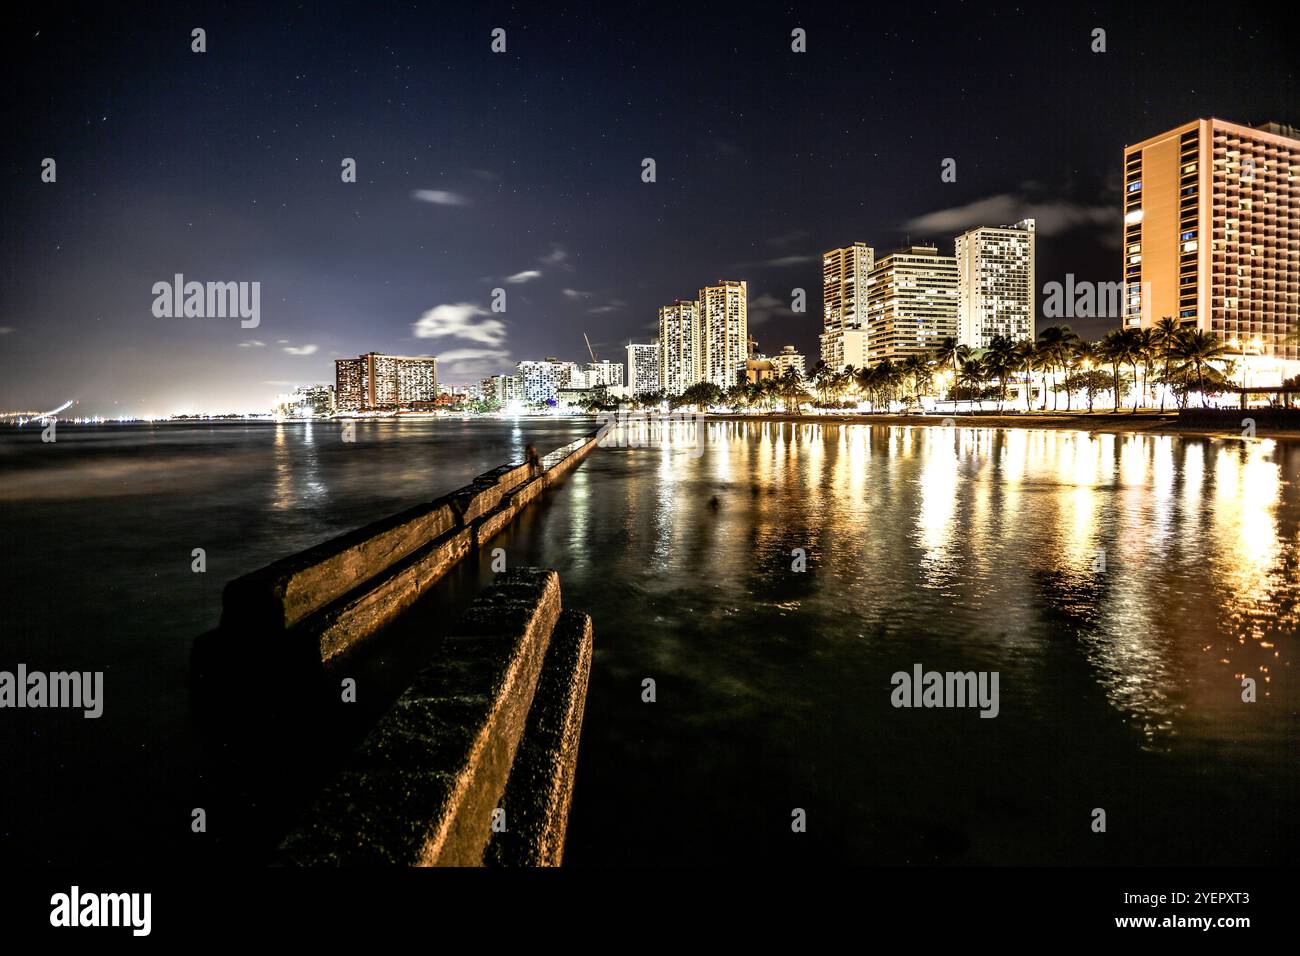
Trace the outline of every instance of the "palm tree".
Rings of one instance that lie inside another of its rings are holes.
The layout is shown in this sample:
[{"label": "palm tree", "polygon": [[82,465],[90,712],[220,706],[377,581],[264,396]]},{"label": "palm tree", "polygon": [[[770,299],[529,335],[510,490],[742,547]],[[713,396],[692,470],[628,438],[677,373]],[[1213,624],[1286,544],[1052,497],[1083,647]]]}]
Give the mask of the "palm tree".
[{"label": "palm tree", "polygon": [[[1163,358],[1162,387],[1168,382],[1171,365],[1182,330],[1177,321],[1171,317],[1167,316],[1159,320],[1152,328],[1152,342],[1155,348],[1159,349]],[[1161,387],[1160,413],[1163,413],[1167,388]]]},{"label": "palm tree", "polygon": [[813,370],[811,379],[817,391],[819,401],[823,404],[829,404],[830,398],[836,374],[824,361],[819,361]]},{"label": "palm tree", "polygon": [[801,401],[808,396],[799,373],[796,369],[788,366],[778,380],[778,393],[785,403],[787,414],[796,412]]},{"label": "palm tree", "polygon": [[935,359],[940,367],[950,366],[954,375],[954,383],[959,370],[961,363],[969,359],[972,353],[970,347],[960,344],[954,337],[945,337],[940,342],[935,353]]},{"label": "palm tree", "polygon": [[882,405],[886,409],[900,378],[898,368],[888,358],[877,364],[861,369],[857,374],[857,380],[861,389],[869,395],[873,413]]},{"label": "palm tree", "polygon": [[[1152,329],[1129,328],[1131,352],[1130,359],[1134,371],[1136,394],[1133,410],[1133,415],[1138,411],[1139,401],[1145,402],[1147,385],[1151,366],[1156,354],[1155,337]],[[1143,367],[1143,371],[1140,388],[1138,385],[1137,365],[1140,361]]]},{"label": "palm tree", "polygon": [[[1133,369],[1134,397],[1133,413],[1136,413],[1140,397],[1138,393],[1138,378],[1137,365],[1142,359],[1142,347],[1138,329],[1126,327],[1114,331],[1107,336],[1111,341],[1109,358],[1113,362],[1130,365]],[[1118,396],[1116,397],[1116,411],[1118,411]]]},{"label": "palm tree", "polygon": [[1016,343],[1014,352],[1015,358],[1015,370],[1025,374],[1025,390],[1026,412],[1032,411],[1031,402],[1033,383],[1033,374],[1035,370],[1041,368],[1041,360],[1036,346],[1033,340],[1025,339]]},{"label": "palm tree", "polygon": [[1205,382],[1205,367],[1208,362],[1222,359],[1227,350],[1215,334],[1196,329],[1188,329],[1179,339],[1176,350],[1176,355],[1183,360],[1183,369],[1190,369],[1195,371],[1201,397],[1202,407],[1206,407]]},{"label": "palm tree", "polygon": [[1100,360],[1097,345],[1086,341],[1081,341],[1076,348],[1076,357],[1077,365],[1083,368],[1083,376],[1078,379],[1085,384],[1089,413],[1093,413],[1093,388],[1088,377],[1092,375],[1091,367]]},{"label": "palm tree", "polygon": [[1015,343],[1008,336],[994,335],[983,358],[985,368],[989,375],[999,381],[999,412],[1001,412],[1006,399],[1007,387],[1007,379],[1011,372],[1015,370],[1017,362],[1017,352]]},{"label": "palm tree", "polygon": [[[1067,369],[1077,347],[1081,340],[1067,325],[1046,327],[1038,335],[1039,346],[1045,358],[1045,367],[1053,371],[1053,406],[1056,411],[1057,403],[1055,389],[1056,379],[1055,368]],[[1067,390],[1067,411],[1070,407],[1070,398]],[[1044,394],[1044,409],[1046,404],[1046,398]]]},{"label": "palm tree", "polygon": [[678,399],[681,404],[690,405],[695,405],[702,414],[707,406],[718,403],[722,400],[723,394],[722,389],[717,385],[711,382],[699,382],[688,387]]},{"label": "palm tree", "polygon": [[1114,411],[1118,414],[1120,398],[1120,368],[1124,361],[1126,346],[1122,339],[1122,330],[1114,330],[1105,335],[1096,345],[1096,352],[1099,358],[1112,366],[1113,376]]},{"label": "palm tree", "polygon": [[956,384],[967,388],[972,398],[968,400],[968,409],[973,408],[974,396],[979,393],[988,377],[983,363],[978,359],[968,359],[963,361],[956,380]]},{"label": "palm tree", "polygon": [[832,380],[832,392],[834,399],[838,402],[843,401],[847,392],[856,386],[856,371],[852,365],[845,365],[843,369],[836,373]]},{"label": "palm tree", "polygon": [[922,355],[911,355],[904,359],[900,366],[900,370],[903,376],[910,384],[908,395],[909,399],[915,399],[914,404],[919,404],[919,398],[925,384],[930,379],[931,373],[929,362]]}]

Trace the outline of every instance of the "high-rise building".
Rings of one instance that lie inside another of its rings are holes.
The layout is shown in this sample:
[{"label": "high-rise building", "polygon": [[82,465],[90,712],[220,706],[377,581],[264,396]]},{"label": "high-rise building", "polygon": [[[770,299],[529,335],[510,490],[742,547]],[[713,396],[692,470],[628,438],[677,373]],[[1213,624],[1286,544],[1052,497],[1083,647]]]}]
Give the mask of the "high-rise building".
[{"label": "high-rise building", "polygon": [[617,363],[606,360],[588,362],[584,367],[585,385],[589,387],[604,386],[622,386],[624,379],[624,369],[622,363]]},{"label": "high-rise building", "polygon": [[298,386],[292,393],[281,394],[276,401],[275,412],[278,416],[292,418],[328,417],[335,412],[335,386],[331,385]]},{"label": "high-rise building", "polygon": [[1213,333],[1233,351],[1241,351],[1239,361],[1258,372],[1251,384],[1272,384],[1272,379],[1296,374],[1300,348],[1295,338],[1300,310],[1300,130],[1274,123],[1255,128],[1214,119],[1196,119],[1124,149],[1124,324],[1147,327],[1165,317],[1175,317],[1181,325]]},{"label": "high-rise building", "polygon": [[700,337],[698,304],[694,301],[678,300],[671,304],[661,307],[659,311],[660,377],[662,390],[671,395],[679,395],[687,388],[700,380]]},{"label": "high-rise building", "polygon": [[436,359],[431,357],[409,357],[372,353],[369,357],[372,363],[372,373],[370,377],[373,407],[380,408],[410,407],[417,404],[434,402],[437,397]]},{"label": "high-rise building", "polygon": [[939,255],[937,248],[932,246],[914,246],[884,256],[868,276],[869,363],[875,364],[887,359],[895,363],[911,355],[930,357],[944,337],[957,337],[958,302],[958,275],[955,257]]},{"label": "high-rise building", "polygon": [[776,370],[778,375],[783,375],[788,369],[793,369],[802,380],[806,375],[806,360],[804,355],[796,351],[793,345],[785,345],[781,352],[772,357],[771,361]]},{"label": "high-rise building", "polygon": [[716,284],[699,290],[698,315],[700,350],[699,380],[710,382],[724,389],[741,381],[748,356],[747,282],[743,280],[720,280]]},{"label": "high-rise building", "polygon": [[434,402],[438,396],[436,358],[427,356],[397,356],[371,352],[354,359],[336,359],[336,405],[340,410],[357,411],[407,408]]},{"label": "high-rise building", "polygon": [[490,401],[495,400],[499,405],[504,406],[510,403],[522,400],[521,384],[518,376],[497,374],[484,379],[480,384],[481,397],[485,400]]},{"label": "high-rise building", "polygon": [[358,411],[366,407],[369,395],[369,363],[363,358],[350,358],[348,359],[336,359],[336,403],[339,410]]},{"label": "high-rise building", "polygon": [[312,415],[319,417],[326,417],[334,413],[336,406],[336,391],[335,386],[326,384],[301,387],[296,390],[300,406],[309,410]]},{"label": "high-rise building", "polygon": [[662,388],[660,368],[660,344],[656,342],[648,344],[639,344],[629,343],[627,347],[627,383],[633,396],[657,392]]},{"label": "high-rise building", "polygon": [[863,242],[855,242],[848,246],[830,250],[823,254],[823,331],[820,336],[820,358],[827,366],[838,371],[849,365],[859,368],[867,364],[867,279],[875,263],[875,249]]},{"label": "high-rise building", "polygon": [[555,399],[560,388],[570,388],[576,380],[585,381],[577,363],[559,360],[551,356],[541,361],[522,361],[517,364],[523,401],[534,403],[545,403]]},{"label": "high-rise building", "polygon": [[976,349],[987,348],[994,337],[1000,335],[1015,341],[1035,338],[1034,317],[1035,271],[1035,220],[1026,219],[1009,226],[983,226],[970,229],[956,239],[955,246],[958,274],[958,342]]}]

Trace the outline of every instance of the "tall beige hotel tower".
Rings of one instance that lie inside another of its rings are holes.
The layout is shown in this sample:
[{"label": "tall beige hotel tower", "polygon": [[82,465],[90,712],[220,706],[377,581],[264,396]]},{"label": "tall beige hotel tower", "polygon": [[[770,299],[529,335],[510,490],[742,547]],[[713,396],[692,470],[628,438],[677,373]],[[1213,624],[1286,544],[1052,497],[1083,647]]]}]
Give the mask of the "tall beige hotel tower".
[{"label": "tall beige hotel tower", "polygon": [[1250,385],[1270,385],[1300,371],[1300,344],[1296,337],[1300,303],[1300,132],[1273,122],[1257,128],[1201,118],[1125,148],[1124,227],[1125,325],[1146,328],[1168,315],[1184,326],[1214,333],[1249,373]]},{"label": "tall beige hotel tower", "polygon": [[824,330],[820,336],[820,358],[831,370],[840,371],[848,364],[858,369],[866,366],[868,353],[867,300],[867,279],[875,264],[873,248],[862,241],[823,253],[823,312]]}]

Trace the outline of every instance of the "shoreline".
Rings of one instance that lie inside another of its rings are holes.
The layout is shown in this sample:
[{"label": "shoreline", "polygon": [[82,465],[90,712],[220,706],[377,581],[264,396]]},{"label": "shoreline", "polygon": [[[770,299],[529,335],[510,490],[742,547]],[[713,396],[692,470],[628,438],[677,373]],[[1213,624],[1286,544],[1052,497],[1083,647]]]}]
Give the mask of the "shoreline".
[{"label": "shoreline", "polygon": [[[772,422],[806,424],[848,424],[917,427],[944,427],[945,419],[954,419],[956,427],[977,428],[1078,431],[1093,434],[1145,434],[1200,438],[1252,440],[1238,429],[1210,428],[1199,425],[1178,425],[1178,413],[1152,411],[1135,414],[1128,412],[1035,412],[1016,414],[972,414],[968,413],[916,415],[871,413],[810,415],[805,413],[760,415],[741,413],[708,414],[710,420]],[[1253,440],[1300,440],[1300,430],[1257,427]],[[1251,417],[1248,409],[1241,418]]]}]

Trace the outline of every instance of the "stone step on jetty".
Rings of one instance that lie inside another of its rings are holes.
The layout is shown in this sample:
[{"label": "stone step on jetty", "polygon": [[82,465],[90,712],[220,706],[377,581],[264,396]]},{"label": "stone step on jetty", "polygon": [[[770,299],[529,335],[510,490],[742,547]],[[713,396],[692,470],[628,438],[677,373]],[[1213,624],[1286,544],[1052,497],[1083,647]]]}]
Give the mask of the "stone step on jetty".
[{"label": "stone step on jetty", "polygon": [[388,710],[278,849],[277,862],[288,865],[551,866],[561,863],[592,651],[592,627],[588,615],[562,608],[559,575],[553,570],[523,568],[503,573],[474,601],[440,645],[436,657]]},{"label": "stone step on jetty", "polygon": [[467,555],[479,549],[514,520],[521,510],[576,466],[597,446],[595,431],[545,455],[537,469],[526,464],[511,464],[489,471],[457,491],[330,540],[231,581],[225,588],[219,632],[266,638],[281,657],[281,664],[317,666],[336,657],[388,624]]}]

